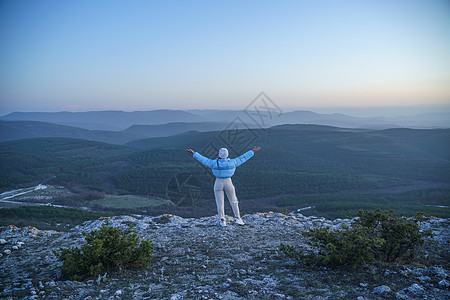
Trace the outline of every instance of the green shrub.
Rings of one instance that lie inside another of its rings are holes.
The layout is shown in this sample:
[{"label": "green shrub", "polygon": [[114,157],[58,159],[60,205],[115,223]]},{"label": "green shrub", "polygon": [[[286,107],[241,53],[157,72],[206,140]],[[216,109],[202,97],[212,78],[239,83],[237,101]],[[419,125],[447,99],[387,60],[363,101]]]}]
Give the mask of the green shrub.
[{"label": "green shrub", "polygon": [[62,277],[71,280],[83,280],[88,278],[97,276],[106,272],[111,272],[120,269],[143,269],[150,265],[153,248],[150,240],[144,240],[139,243],[139,236],[130,228],[125,231],[119,228],[112,227],[107,223],[98,230],[90,232],[89,234],[83,233],[87,242],[80,247],[66,248],[60,248],[60,252],[54,251],[58,259],[64,263],[60,267]]},{"label": "green shrub", "polygon": [[351,225],[351,227],[343,225],[341,230],[333,231],[328,227],[324,226],[318,228],[314,228],[309,231],[302,232],[304,236],[309,238],[308,244],[313,247],[315,251],[308,253],[298,250],[293,246],[280,244],[279,250],[288,256],[301,261],[329,266],[346,266],[350,265],[354,267],[367,264],[376,261],[392,262],[402,259],[408,261],[412,260],[415,254],[415,250],[424,243],[424,238],[432,234],[429,232],[421,232],[418,225],[419,219],[413,218],[399,217],[392,211],[382,211],[378,209],[373,211],[360,210]]}]

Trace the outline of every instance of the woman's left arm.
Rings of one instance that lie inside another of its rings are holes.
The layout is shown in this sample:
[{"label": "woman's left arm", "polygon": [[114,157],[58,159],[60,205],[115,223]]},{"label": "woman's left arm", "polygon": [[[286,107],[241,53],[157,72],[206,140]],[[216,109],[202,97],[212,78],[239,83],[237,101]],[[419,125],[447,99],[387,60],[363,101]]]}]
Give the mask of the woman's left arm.
[{"label": "woman's left arm", "polygon": [[246,152],[240,156],[234,159],[233,160],[235,164],[235,167],[237,167],[244,163],[249,159],[254,156],[254,153],[259,150],[259,149],[255,151],[254,149]]}]

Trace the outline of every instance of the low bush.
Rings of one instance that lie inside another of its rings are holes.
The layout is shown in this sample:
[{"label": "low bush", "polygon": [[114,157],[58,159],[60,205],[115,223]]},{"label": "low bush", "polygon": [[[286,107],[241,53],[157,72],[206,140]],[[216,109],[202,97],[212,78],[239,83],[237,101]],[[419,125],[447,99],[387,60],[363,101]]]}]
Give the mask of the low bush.
[{"label": "low bush", "polygon": [[84,235],[87,242],[80,247],[64,248],[54,252],[58,259],[64,263],[60,266],[61,272],[61,277],[65,279],[76,280],[80,281],[97,276],[106,272],[112,272],[121,269],[142,269],[150,266],[153,248],[150,240],[144,240],[139,243],[139,236],[130,228],[125,231],[119,228],[111,227],[108,223],[97,230]]},{"label": "low bush", "polygon": [[398,260],[411,261],[414,257],[417,248],[423,245],[425,237],[431,236],[431,231],[421,232],[418,223],[420,218],[409,218],[397,216],[393,211],[382,211],[378,209],[373,211],[360,210],[350,226],[343,225],[341,230],[334,231],[326,226],[310,229],[312,230],[302,232],[304,236],[309,238],[308,244],[313,247],[314,251],[307,253],[290,245],[280,244],[279,250],[286,255],[301,261],[329,266],[347,266],[349,265],[354,267],[371,263],[375,261],[393,262]]}]

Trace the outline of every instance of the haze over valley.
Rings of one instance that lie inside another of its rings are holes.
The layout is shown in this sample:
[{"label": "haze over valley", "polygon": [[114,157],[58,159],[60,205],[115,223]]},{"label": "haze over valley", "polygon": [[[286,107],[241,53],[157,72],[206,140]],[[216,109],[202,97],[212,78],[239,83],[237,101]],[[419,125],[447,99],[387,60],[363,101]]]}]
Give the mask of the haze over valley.
[{"label": "haze over valley", "polygon": [[[105,214],[118,214],[129,213],[154,215],[168,213],[184,216],[206,216],[215,214],[214,197],[212,192],[213,178],[211,172],[202,168],[184,149],[191,148],[211,158],[215,157],[219,148],[228,147],[232,158],[257,145],[263,148],[253,159],[240,168],[233,177],[243,212],[276,211],[304,209],[304,213],[334,218],[352,215],[360,208],[376,208],[393,209],[407,216],[419,211],[442,217],[449,217],[450,173],[450,131],[445,113],[426,114],[399,118],[358,118],[340,114],[319,114],[307,111],[297,111],[270,115],[248,111],[186,111],[158,110],[138,112],[103,111],[79,113],[14,113],[1,117],[0,160],[2,167],[0,186],[3,207],[46,204],[58,207],[82,208]],[[413,124],[410,129],[400,126],[405,123]],[[102,127],[117,130],[98,130]],[[46,187],[34,190],[40,184]]]}]

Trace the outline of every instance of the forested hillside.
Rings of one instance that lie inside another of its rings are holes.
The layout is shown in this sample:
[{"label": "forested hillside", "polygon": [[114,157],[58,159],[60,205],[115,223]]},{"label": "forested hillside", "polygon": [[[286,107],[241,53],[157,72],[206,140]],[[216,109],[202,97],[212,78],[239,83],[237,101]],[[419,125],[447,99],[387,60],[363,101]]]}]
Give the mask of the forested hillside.
[{"label": "forested hillside", "polygon": [[0,142],[24,139],[28,138],[49,137],[54,137],[69,138],[82,139],[107,143],[114,144],[123,144],[138,139],[147,137],[146,135],[140,136],[127,132],[113,131],[91,130],[70,126],[61,125],[43,122],[31,121],[0,121]]},{"label": "forested hillside", "polygon": [[[216,155],[214,147],[229,147],[231,157],[250,149],[257,144],[263,149],[237,170],[233,178],[244,213],[266,209],[289,209],[315,205],[318,214],[342,213],[377,206],[405,209],[405,213],[420,210],[448,216],[448,208],[439,209],[428,205],[449,205],[450,191],[450,163],[449,158],[450,130],[421,130],[403,129],[381,130],[353,130],[322,126],[302,125],[282,125],[263,130],[244,130],[237,132],[192,132],[171,137],[147,139],[120,146],[81,140],[54,138],[42,138],[0,143],[0,161],[2,172],[0,176],[1,192],[44,182],[66,187],[83,196],[75,201],[88,201],[100,198],[107,194],[129,194],[170,199],[170,182],[187,174],[192,176],[199,185],[199,194],[195,200],[197,207],[207,207],[204,213],[214,213],[212,185],[214,177],[183,150],[188,147],[212,158]],[[166,210],[176,209],[167,206]]]}]

